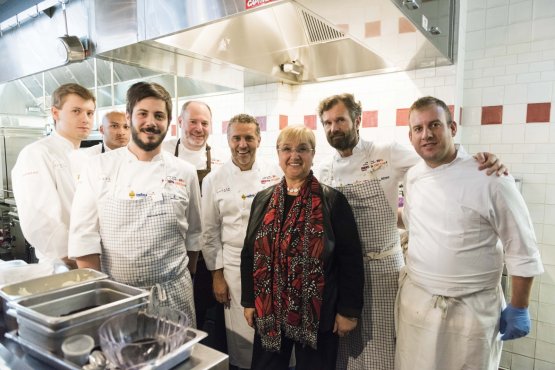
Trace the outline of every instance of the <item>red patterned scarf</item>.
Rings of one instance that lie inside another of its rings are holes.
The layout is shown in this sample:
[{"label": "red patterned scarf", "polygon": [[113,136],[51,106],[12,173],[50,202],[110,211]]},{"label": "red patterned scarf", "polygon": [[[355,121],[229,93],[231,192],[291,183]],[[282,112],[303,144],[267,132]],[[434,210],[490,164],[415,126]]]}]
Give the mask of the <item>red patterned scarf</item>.
[{"label": "red patterned scarf", "polygon": [[285,178],[275,188],[254,242],[254,269],[253,273],[257,328],[264,348],[271,351],[279,351],[281,346],[281,331],[283,327],[286,337],[316,349],[317,337],[324,286],[324,275],[322,255],[324,246],[323,207],[320,185],[311,172],[294,201],[288,213],[284,219],[284,209],[286,189]]}]

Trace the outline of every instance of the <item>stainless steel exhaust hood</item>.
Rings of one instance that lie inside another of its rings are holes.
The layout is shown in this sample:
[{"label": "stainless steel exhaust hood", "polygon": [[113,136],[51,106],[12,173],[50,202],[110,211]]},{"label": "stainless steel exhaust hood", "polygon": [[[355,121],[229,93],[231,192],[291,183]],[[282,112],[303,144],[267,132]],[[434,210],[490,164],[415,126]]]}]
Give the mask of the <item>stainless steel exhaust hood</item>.
[{"label": "stainless steel exhaust hood", "polygon": [[[417,8],[403,6],[403,0],[344,0],[340,2],[333,0],[275,0],[247,11],[249,1],[229,0],[196,1],[170,0],[159,2],[138,0],[135,5],[138,19],[128,25],[137,29],[137,33],[132,33],[130,29],[122,30],[120,40],[96,29],[97,50],[102,58],[145,67],[161,69],[167,72],[227,84],[232,88],[237,88],[237,78],[242,79],[243,73],[265,76],[271,80],[292,83],[310,82],[452,64],[455,0],[414,0]],[[112,10],[97,1],[94,16],[97,24],[107,25],[115,22]],[[284,72],[283,65],[295,65],[297,73]],[[429,31],[433,28],[440,31],[436,35]],[[115,47],[118,42],[128,45]]]}]

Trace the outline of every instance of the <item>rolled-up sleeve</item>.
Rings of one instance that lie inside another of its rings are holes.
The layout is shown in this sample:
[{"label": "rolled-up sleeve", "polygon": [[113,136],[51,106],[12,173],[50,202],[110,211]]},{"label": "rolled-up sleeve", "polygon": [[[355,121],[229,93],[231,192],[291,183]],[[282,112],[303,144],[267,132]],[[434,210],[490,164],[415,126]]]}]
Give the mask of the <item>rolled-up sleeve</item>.
[{"label": "rolled-up sleeve", "polygon": [[492,215],[498,235],[503,245],[505,262],[509,275],[515,276],[528,277],[536,276],[544,272],[534,230],[529,212],[524,200],[514,184],[514,180],[510,177],[501,179],[494,183],[493,198],[490,207]]}]

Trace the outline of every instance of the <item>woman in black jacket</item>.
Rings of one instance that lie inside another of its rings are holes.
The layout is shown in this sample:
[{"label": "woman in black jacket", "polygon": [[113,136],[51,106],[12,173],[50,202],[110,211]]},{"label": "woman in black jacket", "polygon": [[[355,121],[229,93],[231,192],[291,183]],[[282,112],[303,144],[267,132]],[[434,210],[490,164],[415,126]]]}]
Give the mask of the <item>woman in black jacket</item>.
[{"label": "woman in black jacket", "polygon": [[247,232],[241,258],[242,302],[247,323],[255,328],[252,369],[270,370],[287,369],[294,343],[297,370],[312,369],[316,370],[335,369],[338,337],[346,335],[356,327],[363,300],[363,261],[357,228],[352,211],[345,197],[339,192],[318,182],[311,171],[315,147],[315,136],[311,130],[303,126],[290,126],[281,131],[277,141],[277,148],[280,165],[285,174],[280,183],[257,194],[253,201]]}]

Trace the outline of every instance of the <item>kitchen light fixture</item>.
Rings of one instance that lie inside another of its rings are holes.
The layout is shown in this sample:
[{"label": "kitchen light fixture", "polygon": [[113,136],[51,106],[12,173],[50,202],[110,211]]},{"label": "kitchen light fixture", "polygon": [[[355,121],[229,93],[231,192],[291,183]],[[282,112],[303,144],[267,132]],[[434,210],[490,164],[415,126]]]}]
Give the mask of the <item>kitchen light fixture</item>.
[{"label": "kitchen light fixture", "polygon": [[402,3],[404,7],[410,10],[415,10],[420,8],[420,1],[418,0],[403,0]]},{"label": "kitchen light fixture", "polygon": [[300,77],[302,75],[303,71],[303,67],[299,63],[295,61],[290,61],[292,62],[280,64],[280,67],[281,71],[285,73],[289,73]]}]

